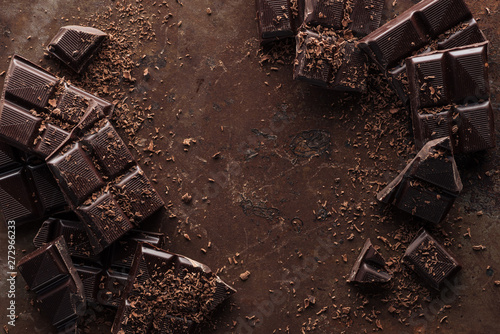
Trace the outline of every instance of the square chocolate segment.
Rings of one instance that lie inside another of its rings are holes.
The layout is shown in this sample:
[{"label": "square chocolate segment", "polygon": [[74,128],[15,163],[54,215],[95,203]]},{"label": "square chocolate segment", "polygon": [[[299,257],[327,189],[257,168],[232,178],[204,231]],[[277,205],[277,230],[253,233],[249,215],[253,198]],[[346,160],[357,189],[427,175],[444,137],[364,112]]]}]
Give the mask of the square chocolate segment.
[{"label": "square chocolate segment", "polygon": [[91,59],[97,51],[108,34],[94,28],[79,26],[65,26],[61,28],[48,45],[47,50],[49,53],[58,58],[69,67],[76,72],[79,73],[86,67]]},{"label": "square chocolate segment", "polygon": [[448,278],[461,269],[461,266],[455,258],[424,229],[408,247],[403,258],[403,262],[407,265],[434,289],[439,290]]},{"label": "square chocolate segment", "polygon": [[256,6],[259,34],[262,43],[270,42],[285,38],[292,37],[294,34],[294,30],[291,7],[289,0],[256,0]]},{"label": "square chocolate segment", "polygon": [[374,247],[369,239],[367,239],[352,269],[347,282],[360,283],[364,284],[367,283],[386,283],[393,277],[386,269],[386,264],[384,259]]},{"label": "square chocolate segment", "polygon": [[391,204],[404,211],[421,218],[434,223],[438,223],[443,220],[446,215],[453,205],[455,199],[461,191],[463,187],[455,160],[452,154],[451,141],[447,136],[439,139],[433,140],[427,143],[417,155],[395,179],[381,191],[377,195],[377,199],[384,203]]}]

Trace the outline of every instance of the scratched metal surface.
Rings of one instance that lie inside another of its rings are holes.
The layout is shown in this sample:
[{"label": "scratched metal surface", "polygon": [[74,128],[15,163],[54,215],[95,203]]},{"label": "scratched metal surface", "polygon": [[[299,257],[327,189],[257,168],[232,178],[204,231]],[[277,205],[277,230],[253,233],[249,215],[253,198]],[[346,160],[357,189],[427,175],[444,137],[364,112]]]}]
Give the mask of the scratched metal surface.
[{"label": "scratched metal surface", "polygon": [[[261,67],[258,61],[254,2],[246,0],[222,1],[186,1],[182,7],[174,1],[168,1],[175,20],[182,20],[182,26],[168,31],[156,30],[157,42],[148,44],[138,54],[158,55],[163,49],[166,64],[151,74],[152,80],[136,84],[156,103],[154,119],[145,123],[137,137],[147,143],[156,126],[166,136],[154,144],[175,157],[175,162],[167,162],[164,156],[152,156],[153,165],[143,166],[149,175],[158,174],[155,186],[167,202],[171,201],[177,218],[173,219],[162,213],[144,227],[169,234],[169,249],[206,263],[213,269],[224,268],[221,276],[239,291],[214,318],[214,328],[203,330],[207,333],[265,333],[282,332],[299,333],[308,319],[320,319],[316,333],[358,333],[376,326],[358,317],[349,329],[333,318],[333,304],[347,306],[358,291],[344,281],[365,239],[369,237],[379,246],[384,245],[375,237],[389,233],[396,225],[413,223],[402,214],[397,221],[382,224],[369,217],[383,212],[366,185],[351,185],[349,169],[358,165],[370,172],[365,181],[389,181],[406,164],[389,147],[390,136],[384,137],[380,146],[387,158],[380,171],[369,158],[367,148],[353,146],[365,126],[357,104],[351,101],[344,110],[336,104],[338,96],[292,81],[291,68],[284,66],[269,75],[269,67]],[[367,308],[376,310],[385,332],[498,333],[500,287],[495,287],[492,281],[500,279],[500,192],[499,157],[497,148],[479,156],[476,160],[460,162],[464,190],[442,227],[454,240],[451,250],[463,263],[455,295],[435,297],[425,316],[409,326],[402,325],[387,310],[387,305],[375,298],[370,299]],[[8,68],[8,56],[17,53],[35,61],[43,56],[42,43],[46,43],[62,24],[81,24],[81,19],[114,1],[90,0],[71,2],[60,0],[0,0],[0,72]],[[500,3],[495,0],[467,1],[490,42],[490,75],[493,103],[497,110],[500,85]],[[10,333],[53,333],[53,329],[30,304],[31,294],[25,291],[23,279],[17,280],[17,324]],[[326,200],[328,208],[338,208],[344,201],[364,207],[364,214],[356,220],[363,231],[351,241],[345,240],[350,231],[338,214],[315,219]],[[6,228],[0,223],[0,324],[6,324]],[[313,129],[318,156],[309,158],[289,146],[302,135],[309,139]],[[17,231],[17,248],[29,251],[34,249],[30,242],[38,226],[28,226]],[[387,0],[384,21],[407,8],[415,1],[401,0],[394,6]],[[108,311],[105,323],[90,323],[91,333],[108,333],[112,317]],[[296,316],[299,304],[310,294],[316,296],[316,305]],[[197,142],[185,152],[184,138],[195,138]],[[193,196],[192,204],[184,204],[180,197],[187,192]],[[472,244],[483,244],[488,248],[481,252],[472,251]],[[247,270],[252,273],[244,283],[238,276]],[[452,307],[444,313],[435,314],[445,303]],[[232,265],[227,261],[237,253],[239,264]],[[324,305],[330,308],[320,316],[315,315]],[[180,65],[179,56],[192,55]],[[471,227],[472,239],[462,237]],[[221,159],[211,159],[216,152],[221,152]],[[398,256],[383,248],[383,255]],[[500,116],[496,113],[496,126],[500,129]],[[166,33],[172,45],[164,45]],[[496,171],[492,177],[485,176],[486,171]],[[206,7],[212,8],[212,15],[206,15]],[[372,148],[380,143],[369,139]],[[191,235],[191,242],[184,238],[183,233]],[[342,261],[342,254],[347,254],[347,264]],[[255,323],[245,318],[254,316]],[[463,220],[452,223],[460,215]]]}]

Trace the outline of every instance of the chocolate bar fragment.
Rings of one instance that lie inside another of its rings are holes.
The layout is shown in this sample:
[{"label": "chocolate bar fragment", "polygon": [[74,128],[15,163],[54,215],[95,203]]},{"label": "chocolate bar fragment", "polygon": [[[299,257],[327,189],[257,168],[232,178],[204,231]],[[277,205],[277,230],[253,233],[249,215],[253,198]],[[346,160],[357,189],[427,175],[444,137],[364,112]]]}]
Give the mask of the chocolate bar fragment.
[{"label": "chocolate bar fragment", "polygon": [[445,281],[461,269],[461,266],[457,260],[440,244],[426,231],[422,230],[414,241],[408,247],[403,258],[403,262],[407,265],[434,289],[440,290]]},{"label": "chocolate bar fragment", "polygon": [[305,25],[296,36],[296,57],[294,65],[294,79],[305,81],[315,85],[338,91],[361,92],[366,89],[366,80],[368,67],[366,56],[357,48],[356,44],[359,38],[376,29],[380,23],[384,2],[380,0],[365,1],[361,0],[355,2],[331,0],[305,0],[305,7],[304,20]]},{"label": "chocolate bar fragment", "polygon": [[416,147],[422,147],[427,141],[444,136],[450,136],[455,153],[470,153],[495,147],[495,131],[492,107],[489,98],[489,87],[487,49],[488,42],[442,51],[438,51],[424,55],[408,58],[406,62],[411,98],[411,109]]},{"label": "chocolate bar fragment", "polygon": [[433,51],[479,43],[486,40],[467,6],[463,0],[423,0],[392,20],[360,40],[359,46],[379,67],[381,71],[385,73],[398,95],[406,106],[408,102],[408,86],[404,59],[413,55],[427,53]]},{"label": "chocolate bar fragment", "polygon": [[11,221],[15,221],[17,226],[41,220],[45,217],[58,212],[66,211],[68,207],[64,198],[56,182],[46,164],[41,160],[35,157],[29,156],[13,147],[0,142],[0,210],[6,222]]},{"label": "chocolate bar fragment", "polygon": [[461,191],[463,187],[457,167],[452,152],[451,141],[449,137],[442,137],[428,142],[417,155],[395,179],[385,188],[377,194],[377,199],[384,203],[391,204],[404,211],[421,218],[434,223],[439,223],[444,218],[451,208],[456,198]]},{"label": "chocolate bar fragment", "polygon": [[355,283],[387,283],[393,276],[385,270],[386,264],[384,259],[380,254],[373,246],[369,238],[367,239],[362,250],[353,267],[347,281]]},{"label": "chocolate bar fragment", "polygon": [[294,36],[296,29],[292,15],[291,5],[289,0],[256,0],[256,4],[258,27],[260,39],[263,44]]},{"label": "chocolate bar fragment", "polygon": [[68,251],[83,284],[84,292],[87,300],[105,306],[118,307],[124,289],[127,284],[128,276],[138,243],[147,242],[161,249],[165,244],[165,235],[161,233],[133,230],[127,233],[124,237],[112,244],[109,248],[97,255],[92,254],[89,240],[82,222],[74,220],[55,218],[50,218],[43,223],[33,241],[34,247],[40,247],[58,238],[63,236],[68,246]]},{"label": "chocolate bar fragment", "polygon": [[84,224],[93,253],[97,254],[124,235],[125,233],[163,207],[164,203],[133,158],[125,144],[111,124],[106,118],[95,123],[92,128],[79,140],[68,145],[48,160],[48,165],[55,176],[63,193],[79,218]]},{"label": "chocolate bar fragment", "polygon": [[79,73],[88,65],[90,61],[97,52],[99,48],[107,36],[107,34],[95,28],[79,26],[65,26],[61,28],[48,45],[47,50],[51,55],[55,56],[74,71]]},{"label": "chocolate bar fragment", "polygon": [[42,314],[49,319],[53,325],[57,328],[59,333],[77,333],[77,319],[85,313],[86,306],[83,285],[77,273],[70,257],[63,237],[60,237],[20,259],[18,266],[19,271],[24,278],[29,288],[37,294],[37,305],[40,309]]},{"label": "chocolate bar fragment", "polygon": [[366,35],[375,30],[379,27],[381,20],[384,1],[378,0],[356,0],[352,1],[340,0],[305,0],[304,13],[304,23],[309,26],[316,26],[318,25],[336,30],[340,30],[347,29],[352,31],[354,35],[358,37]]},{"label": "chocolate bar fragment", "polygon": [[130,278],[112,328],[112,333],[192,333],[196,326],[203,322],[215,308],[236,291],[221,280],[205,265],[185,257],[165,251],[145,243],[140,245],[137,249],[130,273]]},{"label": "chocolate bar fragment", "polygon": [[110,103],[73,86],[57,78],[40,67],[15,54],[12,59],[6,75],[3,94],[0,100],[0,138],[8,144],[16,147],[23,151],[45,158],[51,154],[70,137],[71,133],[77,129],[77,125],[85,118],[91,119],[104,117],[112,113],[113,107]]}]

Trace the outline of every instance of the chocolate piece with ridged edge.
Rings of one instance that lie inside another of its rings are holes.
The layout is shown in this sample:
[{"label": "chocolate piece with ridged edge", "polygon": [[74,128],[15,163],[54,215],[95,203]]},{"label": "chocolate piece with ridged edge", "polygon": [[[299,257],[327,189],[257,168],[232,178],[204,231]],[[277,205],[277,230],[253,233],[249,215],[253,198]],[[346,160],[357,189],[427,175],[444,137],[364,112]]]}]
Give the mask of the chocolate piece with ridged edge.
[{"label": "chocolate piece with ridged edge", "polygon": [[434,223],[438,223],[444,219],[463,187],[455,160],[452,153],[451,141],[449,137],[442,137],[428,142],[417,155],[395,179],[381,191],[377,195],[377,199],[384,203],[391,204],[404,211],[421,218]]},{"label": "chocolate piece with ridged edge", "polygon": [[8,144],[16,147],[25,152],[44,158],[48,157],[76,131],[81,131],[83,127],[82,120],[89,119],[102,118],[111,114],[113,108],[112,104],[71,85],[64,81],[54,76],[42,68],[19,56],[14,54],[7,72],[2,96],[0,100],[0,138]]},{"label": "chocolate piece with ridged edge", "polygon": [[352,269],[347,281],[355,283],[387,283],[393,276],[385,269],[386,265],[385,261],[378,251],[374,247],[369,239],[367,239]]},{"label": "chocolate piece with ridged edge", "polygon": [[49,215],[59,212],[63,212],[68,210],[68,206],[56,182],[46,164],[38,158],[27,155],[15,148],[0,142],[0,210],[6,222],[11,221],[15,221],[17,227],[32,222],[40,221]]},{"label": "chocolate piece with ridged edge", "polygon": [[[204,321],[215,308],[236,291],[221,280],[207,266],[186,257],[165,251],[145,243],[140,245],[137,249],[130,273],[130,278],[112,328],[112,333],[158,333],[152,328],[162,328],[162,333],[192,333],[195,327]],[[146,290],[151,297],[146,297],[144,293]],[[184,319],[181,323],[179,319]]]},{"label": "chocolate piece with ridged edge", "polygon": [[418,235],[408,247],[403,258],[403,262],[407,265],[429,284],[434,289],[438,290],[446,283],[444,282],[461,269],[461,266],[457,260],[425,230],[421,230]]},{"label": "chocolate piece with ridged edge", "polygon": [[449,48],[469,45],[486,41],[485,37],[478,27],[469,9],[463,0],[423,0],[360,40],[359,47],[368,54],[390,81],[398,95],[405,105],[409,107],[408,102],[409,97],[405,58],[413,55],[426,53],[437,50],[443,50]]},{"label": "chocolate piece with ridged edge", "polygon": [[487,42],[451,49],[408,58],[406,62],[411,100],[411,112],[416,146],[420,148],[428,141],[443,136],[450,136],[454,153],[470,153],[492,148],[496,146],[493,112],[489,98],[490,94],[488,74]]},{"label": "chocolate piece with ridged edge", "polygon": [[59,333],[76,333],[76,325],[78,318],[85,313],[86,306],[83,285],[78,275],[70,257],[63,237],[62,236],[47,244],[22,258],[18,264],[19,271],[24,278],[29,288],[37,294],[37,305],[40,309],[42,314],[50,320],[53,325],[57,328]]},{"label": "chocolate piece with ridged edge", "polygon": [[47,50],[50,54],[56,57],[73,70],[78,73],[79,73],[88,65],[90,61],[97,52],[99,48],[105,39],[107,34],[95,28],[79,26],[65,26],[61,28],[48,45]]}]

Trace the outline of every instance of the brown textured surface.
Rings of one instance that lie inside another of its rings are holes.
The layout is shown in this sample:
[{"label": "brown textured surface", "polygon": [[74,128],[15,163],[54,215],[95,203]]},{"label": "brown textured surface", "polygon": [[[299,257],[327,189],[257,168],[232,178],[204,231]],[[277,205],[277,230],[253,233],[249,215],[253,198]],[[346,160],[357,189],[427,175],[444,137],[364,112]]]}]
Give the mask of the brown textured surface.
[{"label": "brown textured surface", "polygon": [[[219,312],[215,320],[216,330],[205,329],[204,333],[227,333],[235,320],[242,333],[269,333],[289,326],[291,333],[298,333],[309,318],[321,320],[316,333],[372,331],[377,325],[354,315],[358,290],[344,282],[366,238],[370,238],[388,261],[401,256],[410,240],[395,240],[393,232],[402,226],[415,233],[422,223],[402,215],[386,213],[376,201],[377,182],[385,184],[393,179],[413,156],[404,150],[411,137],[399,137],[410,126],[401,108],[381,119],[370,105],[365,113],[358,97],[340,103],[338,94],[330,94],[291,79],[291,66],[281,66],[273,72],[268,65],[261,67],[255,55],[259,42],[255,19],[255,3],[247,0],[229,1],[182,1],[184,6],[168,0],[169,8],[148,8],[147,13],[172,12],[174,26],[153,25],[157,42],[146,42],[136,50],[137,58],[147,56],[132,73],[137,80],[134,96],[153,106],[154,114],[131,141],[136,148],[132,152],[148,175],[159,180],[154,185],[164,200],[171,201],[175,219],[162,214],[146,225],[169,234],[168,249],[201,261],[214,269],[226,267],[220,276],[238,290],[227,307]],[[496,243],[500,239],[498,149],[459,162],[464,189],[446,221],[431,232],[453,243],[450,248],[463,265],[455,294],[431,295],[429,303],[417,294],[425,307],[423,317],[413,319],[408,327],[398,322],[398,314],[388,311],[392,303],[382,302],[383,296],[367,297],[366,313],[377,310],[384,333],[414,333],[425,327],[428,333],[494,333],[497,329],[499,287],[492,282],[500,279],[500,254]],[[34,61],[42,58],[43,48],[62,25],[77,24],[100,8],[113,5],[118,1],[92,0],[70,3],[61,0],[1,1],[0,72],[8,68],[7,56],[17,51]],[[466,0],[490,42],[490,73],[493,107],[498,110],[500,59],[500,4],[494,0]],[[30,294],[24,291],[24,281],[17,279],[19,320],[10,333],[40,332],[53,334],[51,327],[29,303]],[[39,226],[34,226],[18,231],[17,240],[19,249],[32,250],[31,241]],[[410,7],[415,1],[399,0],[394,8],[391,0],[387,2],[382,22]],[[333,305],[351,307],[351,328],[333,318],[337,310]],[[6,230],[0,223],[0,267],[5,268]],[[155,126],[163,137],[154,141],[155,150],[163,150],[160,156],[144,151],[156,135]],[[317,302],[299,313],[297,305],[313,293]],[[110,326],[99,320],[91,323],[94,333],[106,333]],[[3,268],[0,274],[0,305],[4,305],[6,285]],[[306,148],[307,156],[295,154],[291,146]],[[184,204],[181,198],[186,192],[193,196],[190,204]],[[393,249],[378,237],[386,237],[392,246],[401,241],[403,245]],[[197,142],[188,147],[182,144],[185,138],[195,138]],[[247,270],[252,273],[247,281],[241,281],[239,275]],[[141,80],[144,68],[149,68],[150,80]],[[485,251],[474,251],[471,246],[481,244],[487,247]],[[256,328],[251,327],[253,314],[260,320]],[[58,69],[56,61],[43,60],[45,64]],[[239,264],[230,264],[227,258],[234,256]],[[453,307],[436,313],[445,303]],[[499,130],[500,118],[496,110],[495,119]],[[315,315],[325,306],[330,307],[320,315]],[[206,15],[206,7],[211,7],[212,15]],[[473,238],[465,237],[469,227]],[[379,154],[387,159],[369,158]],[[211,159],[219,151],[219,159]],[[346,240],[352,232],[354,239]],[[298,146],[294,138],[302,140]]]}]

